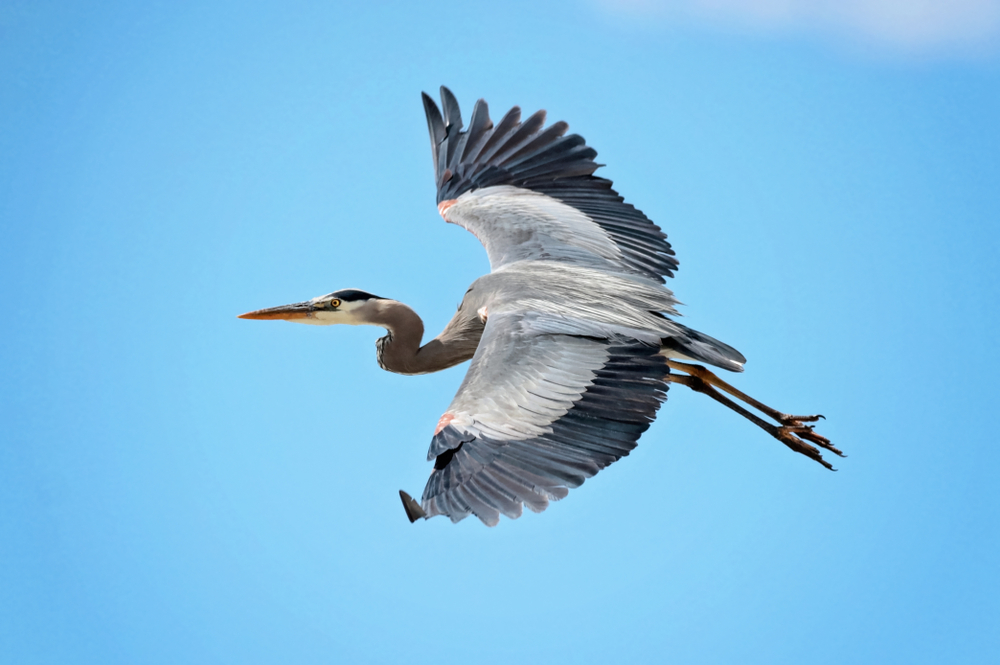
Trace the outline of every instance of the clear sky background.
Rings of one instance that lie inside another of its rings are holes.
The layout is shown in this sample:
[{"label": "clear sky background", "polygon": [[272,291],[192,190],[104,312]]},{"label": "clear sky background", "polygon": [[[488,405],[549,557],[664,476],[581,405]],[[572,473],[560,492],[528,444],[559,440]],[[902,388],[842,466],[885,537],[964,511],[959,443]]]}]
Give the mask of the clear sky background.
[{"label": "clear sky background", "polygon": [[[67,3],[6,0],[0,11],[0,663],[984,663],[1000,654],[1000,540],[996,408],[1000,163],[1000,4],[991,0],[941,2],[703,1],[439,3]],[[595,147],[620,192],[666,229],[682,263],[674,287],[689,324],[735,345],[750,359],[736,385],[786,411],[827,414],[821,429],[849,454],[831,474],[704,397],[676,388],[635,452],[545,511],[487,529],[476,521],[407,523],[396,490],[421,491],[431,466],[424,459],[433,429],[461,380],[465,365],[430,377],[400,377],[379,370],[373,357],[377,328],[321,328],[235,319],[239,313],[353,286],[408,302],[436,335],[488,261],[475,238],[436,215],[428,139],[419,94],[451,86],[467,113],[478,96],[489,100],[495,119],[514,103],[567,121]]]}]

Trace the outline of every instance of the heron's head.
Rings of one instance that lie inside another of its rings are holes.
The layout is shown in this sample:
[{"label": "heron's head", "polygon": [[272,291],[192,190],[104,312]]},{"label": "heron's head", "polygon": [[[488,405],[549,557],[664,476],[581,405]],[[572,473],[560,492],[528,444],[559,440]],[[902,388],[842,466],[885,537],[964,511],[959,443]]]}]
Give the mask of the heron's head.
[{"label": "heron's head", "polygon": [[371,324],[377,308],[377,303],[386,299],[358,289],[344,289],[303,302],[258,310],[239,315],[243,319],[274,320],[284,320],[298,323],[316,325],[332,325],[337,324],[360,325]]}]

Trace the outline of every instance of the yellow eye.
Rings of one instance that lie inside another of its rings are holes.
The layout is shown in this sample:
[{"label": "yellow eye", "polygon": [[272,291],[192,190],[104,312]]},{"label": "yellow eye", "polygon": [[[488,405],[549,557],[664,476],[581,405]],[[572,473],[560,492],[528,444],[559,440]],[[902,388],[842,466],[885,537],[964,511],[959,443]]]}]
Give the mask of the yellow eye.
[{"label": "yellow eye", "polygon": [[341,300],[339,299],[334,299],[329,302],[329,305],[333,308],[338,308],[341,304]]}]

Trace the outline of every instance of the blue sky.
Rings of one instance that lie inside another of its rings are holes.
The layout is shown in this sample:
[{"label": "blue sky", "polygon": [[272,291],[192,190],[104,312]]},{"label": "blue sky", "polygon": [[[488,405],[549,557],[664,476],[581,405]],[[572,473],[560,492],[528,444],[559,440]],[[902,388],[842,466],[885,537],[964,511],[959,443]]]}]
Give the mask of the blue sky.
[{"label": "blue sky", "polygon": [[[8,2],[0,6],[0,368],[0,655],[16,663],[533,662],[822,663],[979,663],[1000,651],[1000,575],[994,427],[1000,198],[1000,66],[996,2],[955,2],[949,15],[930,3],[762,2],[749,14],[732,2],[463,3],[104,3]],[[788,412],[825,412],[822,430],[850,455],[830,474],[703,397],[675,389],[637,450],[544,512],[488,529],[475,521],[407,523],[396,490],[422,491],[430,434],[462,378],[464,366],[425,377],[400,377],[377,369],[373,328],[318,328],[237,320],[236,314],[353,286],[408,302],[436,335],[487,261],[476,239],[436,215],[428,140],[418,94],[449,85],[465,108],[484,96],[497,117],[514,103],[566,121],[596,147],[618,189],[667,231],[682,265],[671,285],[684,303],[685,323],[731,343],[750,359],[736,385]]]}]

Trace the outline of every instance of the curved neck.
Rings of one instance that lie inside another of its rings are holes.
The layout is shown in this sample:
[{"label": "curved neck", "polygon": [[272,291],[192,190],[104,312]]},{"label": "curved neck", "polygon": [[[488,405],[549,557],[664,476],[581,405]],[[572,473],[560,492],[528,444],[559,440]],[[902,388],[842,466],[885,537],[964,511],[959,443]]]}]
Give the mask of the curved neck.
[{"label": "curved neck", "polygon": [[422,374],[446,369],[471,357],[465,350],[444,342],[439,338],[421,346],[424,328],[421,318],[408,306],[400,302],[386,299],[377,301],[368,319],[369,323],[386,328],[390,334],[377,341],[378,360],[381,367],[392,372],[402,374]]}]

